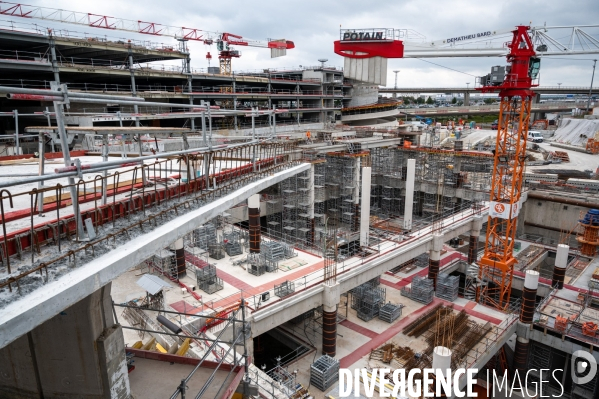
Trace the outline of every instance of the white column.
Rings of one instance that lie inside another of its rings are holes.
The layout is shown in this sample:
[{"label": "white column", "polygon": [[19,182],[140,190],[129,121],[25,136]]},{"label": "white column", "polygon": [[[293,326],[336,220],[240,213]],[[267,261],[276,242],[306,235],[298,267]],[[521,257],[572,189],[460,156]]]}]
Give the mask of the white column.
[{"label": "white column", "polygon": [[525,276],[524,287],[536,291],[538,287],[539,276],[539,272],[532,270],[527,270]]},{"label": "white column", "polygon": [[356,162],[354,170],[354,204],[358,206],[360,199],[360,170],[361,162],[359,157],[356,157]]},{"label": "white column", "polygon": [[178,238],[174,243],[174,250],[178,250],[183,249],[184,245],[184,243],[183,238]]},{"label": "white column", "polygon": [[260,207],[260,194],[256,194],[251,196],[248,198],[248,208],[255,209],[259,209]]},{"label": "white column", "polygon": [[360,221],[360,246],[369,246],[369,229],[370,207],[371,174],[371,167],[362,167],[362,179],[361,198]]},{"label": "white column", "polygon": [[446,370],[451,369],[451,360],[452,350],[442,346],[438,346],[434,348],[433,354],[432,367],[435,371],[438,369],[442,370],[442,372],[446,373]]},{"label": "white column", "polygon": [[405,202],[404,215],[403,228],[406,230],[412,230],[413,204],[414,191],[415,175],[415,159],[408,159],[407,165],[406,188]]},{"label": "white column", "polygon": [[309,217],[310,220],[314,219],[314,200],[315,198],[314,183],[315,165],[313,164],[312,163],[309,173],[308,188],[309,186],[309,207],[308,211]]},{"label": "white column", "polygon": [[559,244],[557,247],[556,258],[555,263],[555,267],[563,269],[566,269],[568,260],[569,246],[564,244]]}]

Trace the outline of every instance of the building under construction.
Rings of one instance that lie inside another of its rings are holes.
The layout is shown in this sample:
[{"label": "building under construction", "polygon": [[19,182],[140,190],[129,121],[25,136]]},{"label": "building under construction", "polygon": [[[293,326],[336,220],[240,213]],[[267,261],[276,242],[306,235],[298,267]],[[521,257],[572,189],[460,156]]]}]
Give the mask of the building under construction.
[{"label": "building under construction", "polygon": [[[517,136],[529,129],[508,119],[531,112],[529,87],[499,115],[505,116],[498,129],[464,129],[459,139],[441,124],[421,130],[397,122],[397,102],[377,97],[380,81],[357,75],[349,60],[343,69],[322,65],[279,71],[232,73],[233,46],[252,44],[283,52],[282,44],[251,42],[227,33],[214,38],[224,59],[219,70],[192,70],[185,39],[173,47],[21,28],[0,33],[0,62],[5,72],[0,81],[3,153],[0,159],[0,206],[2,225],[0,280],[0,392],[1,398],[285,398],[338,397],[339,369],[422,369],[446,364],[449,369],[479,369],[478,397],[486,397],[485,370],[513,376],[531,369],[561,369],[561,385],[553,380],[542,387],[545,394],[572,398],[591,398],[599,396],[598,377],[579,384],[570,367],[573,352],[583,351],[598,360],[599,210],[597,174],[580,165],[599,164],[599,156],[585,147],[534,145]],[[519,197],[508,203],[501,196],[509,185]],[[542,132],[546,139],[563,133],[567,126]],[[508,219],[501,216],[497,203],[512,206]],[[511,57],[523,57],[520,43],[509,49]],[[157,62],[181,60],[181,66],[162,67]],[[489,259],[504,263],[508,269],[489,266]],[[485,89],[514,90],[508,83]],[[544,379],[533,373],[529,385]],[[350,49],[343,39],[338,48]]]}]

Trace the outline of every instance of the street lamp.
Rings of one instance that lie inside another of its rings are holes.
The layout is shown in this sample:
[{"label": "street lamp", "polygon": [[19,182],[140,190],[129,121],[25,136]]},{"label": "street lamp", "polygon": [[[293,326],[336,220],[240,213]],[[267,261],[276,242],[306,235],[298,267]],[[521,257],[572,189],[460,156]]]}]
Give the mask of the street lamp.
[{"label": "street lamp", "polygon": [[[393,70],[393,71],[395,75],[395,80],[394,89],[397,90],[397,84],[398,72],[399,74],[400,70]],[[393,94],[393,98],[397,98],[397,92],[394,92]]]},{"label": "street lamp", "polygon": [[557,83],[559,89],[560,87],[561,89],[561,84],[563,83]]},{"label": "street lamp", "polygon": [[597,60],[596,59],[592,61],[594,61],[593,68],[592,77],[590,86],[588,99],[587,106],[587,112],[589,111],[590,107],[590,103],[592,94],[593,84],[595,69],[596,64]]},{"label": "street lamp", "polygon": [[467,90],[469,90],[469,84],[471,83],[467,82],[466,81],[467,86]]}]

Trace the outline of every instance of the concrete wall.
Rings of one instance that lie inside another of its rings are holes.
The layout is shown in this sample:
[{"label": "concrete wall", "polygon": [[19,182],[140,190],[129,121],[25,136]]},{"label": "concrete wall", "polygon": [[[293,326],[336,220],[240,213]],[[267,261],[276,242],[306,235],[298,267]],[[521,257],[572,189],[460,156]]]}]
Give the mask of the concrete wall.
[{"label": "concrete wall", "polygon": [[[542,236],[547,240],[552,240],[559,241],[563,231],[569,232],[574,228],[580,218],[581,214],[584,214],[590,209],[585,207],[533,198],[529,198],[523,205],[518,221],[518,228],[517,235],[520,236],[524,234],[534,234]],[[575,236],[571,236],[572,241]]]},{"label": "concrete wall", "polygon": [[129,382],[125,360],[124,343],[121,326],[115,323],[113,316],[110,293],[110,283],[37,327],[30,332],[0,350],[0,398],[82,398],[86,399],[107,398],[128,398],[130,394]]},{"label": "concrete wall", "polygon": [[353,85],[351,94],[352,98],[351,98],[348,106],[351,107],[375,104],[378,102],[378,86],[376,85],[365,83],[354,82]]}]

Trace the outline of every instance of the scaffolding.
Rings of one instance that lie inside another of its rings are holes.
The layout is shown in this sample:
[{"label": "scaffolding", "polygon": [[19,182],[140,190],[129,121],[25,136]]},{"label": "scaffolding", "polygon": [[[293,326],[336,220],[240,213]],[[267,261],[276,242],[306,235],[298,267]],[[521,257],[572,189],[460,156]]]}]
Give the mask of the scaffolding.
[{"label": "scaffolding", "polygon": [[386,297],[386,292],[384,288],[380,288],[380,276],[363,284],[351,290],[351,308],[357,311],[357,316],[364,321],[369,321],[379,315],[380,308],[384,305]]},{"label": "scaffolding", "polygon": [[340,365],[339,361],[327,355],[323,355],[312,364],[310,368],[310,383],[320,390],[324,392],[334,384],[338,382]]},{"label": "scaffolding", "polygon": [[314,173],[314,213],[315,233],[314,242],[321,242],[321,234],[325,233],[326,213],[326,196],[327,192],[325,188],[326,186],[326,162],[321,162],[314,164],[315,175]]},{"label": "scaffolding", "polygon": [[284,180],[281,184],[282,204],[282,240],[293,245],[296,243],[297,235],[297,217],[298,213],[297,202],[297,175]]},{"label": "scaffolding", "polygon": [[243,254],[243,249],[241,243],[240,236],[240,232],[232,228],[231,229],[223,232],[223,239],[225,251],[228,256],[235,256]]},{"label": "scaffolding", "polygon": [[294,282],[286,281],[285,281],[280,284],[274,286],[274,295],[280,298],[283,298],[290,295],[295,292],[295,286]]},{"label": "scaffolding", "polygon": [[248,273],[258,276],[263,275],[266,271],[266,266],[264,258],[261,254],[255,253],[249,253],[247,257],[248,268],[247,269]]},{"label": "scaffolding", "polygon": [[192,237],[193,237],[194,246],[203,249],[207,251],[210,244],[217,244],[217,229],[213,223],[207,223],[193,231]]},{"label": "scaffolding", "polygon": [[298,242],[302,243],[306,243],[309,241],[309,237],[311,230],[311,224],[310,209],[312,205],[311,200],[311,171],[307,170],[297,175],[297,212],[296,237]]},{"label": "scaffolding", "polygon": [[163,249],[155,253],[151,260],[153,266],[157,268],[163,275],[170,276],[176,278],[178,277],[175,254],[169,250]]},{"label": "scaffolding", "polygon": [[209,265],[200,269],[199,268],[195,270],[197,283],[199,289],[209,294],[212,294],[224,288],[223,281],[217,275],[216,267],[212,265]]},{"label": "scaffolding", "polygon": [[268,236],[273,237],[282,237],[282,223],[281,216],[282,218],[281,207],[281,200],[279,192],[280,188],[280,183],[273,186],[277,194],[267,195],[266,198],[267,230]]},{"label": "scaffolding", "polygon": [[458,296],[459,286],[459,276],[453,276],[443,273],[438,275],[437,280],[437,284],[436,297],[452,302],[456,300]]},{"label": "scaffolding", "polygon": [[396,305],[389,302],[381,307],[379,311],[379,319],[387,322],[388,323],[392,323],[396,320],[401,316],[404,305],[400,304]]},{"label": "scaffolding", "polygon": [[413,280],[412,278],[411,288],[405,287],[401,288],[401,295],[409,298],[413,300],[424,304],[428,304],[433,301],[434,291],[433,280],[431,279],[418,276],[414,276]]}]

